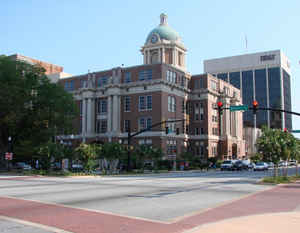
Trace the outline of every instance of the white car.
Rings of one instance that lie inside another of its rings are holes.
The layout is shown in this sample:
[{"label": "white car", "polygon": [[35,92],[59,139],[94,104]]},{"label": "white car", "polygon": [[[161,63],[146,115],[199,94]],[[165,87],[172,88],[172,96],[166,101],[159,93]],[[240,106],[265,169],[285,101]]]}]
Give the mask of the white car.
[{"label": "white car", "polygon": [[288,162],[286,161],[280,161],[279,163],[279,167],[287,167],[288,166]]},{"label": "white car", "polygon": [[257,162],[254,166],[254,171],[263,171],[268,170],[268,164],[264,162]]},{"label": "white car", "polygon": [[236,161],[230,160],[225,160],[227,161],[223,161],[223,164],[222,162],[220,169],[221,167],[221,171],[226,170],[232,170],[233,168],[234,162]]}]

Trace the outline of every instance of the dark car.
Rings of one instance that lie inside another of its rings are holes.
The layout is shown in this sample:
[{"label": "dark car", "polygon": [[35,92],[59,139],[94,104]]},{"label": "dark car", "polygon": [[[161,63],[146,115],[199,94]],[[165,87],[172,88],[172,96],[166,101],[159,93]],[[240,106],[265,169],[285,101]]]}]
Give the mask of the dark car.
[{"label": "dark car", "polygon": [[32,170],[32,169],[31,165],[29,165],[24,162],[17,162],[14,167],[17,169],[26,170]]},{"label": "dark car", "polygon": [[237,161],[233,164],[233,168],[231,169],[236,170],[240,170],[238,171],[243,170],[248,170],[248,165],[244,163],[241,161]]}]

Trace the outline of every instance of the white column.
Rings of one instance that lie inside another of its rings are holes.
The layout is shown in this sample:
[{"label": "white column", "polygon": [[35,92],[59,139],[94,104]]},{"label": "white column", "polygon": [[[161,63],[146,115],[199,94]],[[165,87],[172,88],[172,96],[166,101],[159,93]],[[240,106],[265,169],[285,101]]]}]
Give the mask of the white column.
[{"label": "white column", "polygon": [[150,61],[149,56],[150,55],[149,50],[146,50],[146,64],[150,64],[149,61]]},{"label": "white column", "polygon": [[87,115],[86,119],[87,123],[87,134],[90,135],[91,133],[91,115],[92,107],[91,98],[88,98],[87,101]]},{"label": "white column", "polygon": [[107,130],[109,134],[112,130],[111,123],[112,125],[112,112],[111,114],[112,106],[112,97],[110,96],[108,96],[107,105]]},{"label": "white column", "polygon": [[117,117],[118,115],[117,124],[117,131],[120,132],[121,118],[121,96],[118,95],[117,98],[118,107],[117,108]]},{"label": "white column", "polygon": [[112,130],[115,132],[117,131],[118,121],[118,97],[119,96],[115,95],[113,97],[113,107],[112,122],[113,122],[112,126]]},{"label": "white column", "polygon": [[83,142],[85,142],[86,130],[86,99],[83,99],[82,102],[82,136]]},{"label": "white column", "polygon": [[147,55],[146,50],[144,50],[143,57],[143,63],[146,64],[146,53]]},{"label": "white column", "polygon": [[175,66],[176,65],[175,60],[175,48],[173,48],[172,51],[172,64]]},{"label": "white column", "polygon": [[158,59],[160,63],[162,62],[161,53],[161,48],[158,48]]},{"label": "white column", "polygon": [[88,99],[88,119],[87,117],[88,125],[88,134],[94,134],[95,132],[95,99]]},{"label": "white column", "polygon": [[165,48],[163,46],[162,51],[162,63],[165,63]]}]

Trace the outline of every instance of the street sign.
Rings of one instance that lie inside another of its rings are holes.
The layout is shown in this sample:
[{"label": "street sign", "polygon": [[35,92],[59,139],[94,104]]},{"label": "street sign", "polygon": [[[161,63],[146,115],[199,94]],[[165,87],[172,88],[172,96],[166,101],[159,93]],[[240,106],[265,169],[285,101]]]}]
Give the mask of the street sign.
[{"label": "street sign", "polygon": [[248,106],[246,105],[236,105],[234,106],[230,106],[230,111],[247,111],[248,110]]},{"label": "street sign", "polygon": [[295,133],[300,133],[300,130],[293,130],[290,132]]},{"label": "street sign", "polygon": [[8,160],[12,160],[13,157],[13,153],[6,152],[5,155],[5,159]]}]

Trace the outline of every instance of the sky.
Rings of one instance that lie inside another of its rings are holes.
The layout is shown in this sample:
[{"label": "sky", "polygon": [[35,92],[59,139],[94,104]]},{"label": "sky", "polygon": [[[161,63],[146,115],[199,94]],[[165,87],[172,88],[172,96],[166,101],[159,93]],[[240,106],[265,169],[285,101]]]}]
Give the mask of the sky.
[{"label": "sky", "polygon": [[[300,17],[300,0],[294,0],[205,0],[180,0],[111,0],[107,1],[99,0],[0,0],[0,54],[10,55],[16,53],[65,67],[64,72],[76,75],[91,72],[104,70],[119,66],[133,66],[143,64],[143,59],[140,50],[144,43],[149,32],[159,24],[159,15],[165,12],[168,16],[168,24],[179,33],[187,49],[187,69],[192,75],[203,73],[203,60],[280,49],[286,54],[290,61],[292,73],[291,85],[292,103],[292,111],[300,113],[300,55],[299,51],[300,33],[299,27]],[[293,129],[300,129],[300,116],[293,116]],[[294,135],[300,138],[300,134]]]}]

